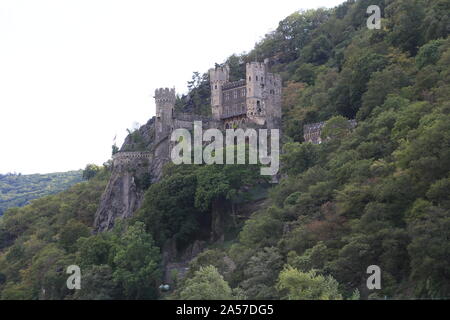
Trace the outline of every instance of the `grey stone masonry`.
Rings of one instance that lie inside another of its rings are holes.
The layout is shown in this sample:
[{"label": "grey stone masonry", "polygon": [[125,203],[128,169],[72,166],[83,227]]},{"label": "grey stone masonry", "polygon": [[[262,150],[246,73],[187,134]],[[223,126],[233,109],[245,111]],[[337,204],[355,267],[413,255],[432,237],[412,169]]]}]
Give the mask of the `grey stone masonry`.
[{"label": "grey stone masonry", "polygon": [[[305,142],[309,142],[314,144],[318,144],[322,143],[322,140],[321,136],[322,130],[326,123],[327,122],[319,122],[317,123],[313,123],[304,125],[303,129],[304,137]],[[350,128],[354,128],[357,124],[356,120],[353,119],[349,120]]]}]

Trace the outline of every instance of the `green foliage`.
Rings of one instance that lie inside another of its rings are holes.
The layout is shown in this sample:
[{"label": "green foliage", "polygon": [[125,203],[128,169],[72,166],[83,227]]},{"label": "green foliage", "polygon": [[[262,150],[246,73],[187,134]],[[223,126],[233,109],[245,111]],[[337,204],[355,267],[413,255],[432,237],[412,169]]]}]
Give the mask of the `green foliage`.
[{"label": "green foliage", "polygon": [[63,173],[41,174],[26,175],[18,174],[12,174],[0,175],[0,216],[9,208],[16,207],[20,207],[28,204],[31,200],[40,198],[48,195],[55,194],[67,189],[73,185],[82,181],[82,171],[72,171]]},{"label": "green foliage", "polygon": [[0,295],[2,299],[59,299],[70,298],[72,292],[67,289],[66,282],[68,276],[65,272],[68,266],[74,264],[77,247],[76,243],[79,238],[89,236],[95,213],[102,193],[105,188],[110,174],[103,168],[95,177],[88,181],[80,183],[61,193],[35,200],[30,204],[22,208],[9,209],[0,219],[0,238],[6,240],[1,242],[0,251],[0,268],[3,280],[0,284]]},{"label": "green foliage", "polygon": [[188,82],[187,86],[188,88],[188,93],[177,98],[175,106],[175,110],[179,112],[188,112],[207,116],[210,115],[210,97],[211,91],[209,81],[209,73],[200,74],[199,72],[194,72],[192,76],[192,80]]},{"label": "green foliage", "polygon": [[83,272],[82,280],[83,282],[81,289],[76,291],[72,299],[79,300],[111,300],[115,296],[116,296],[115,292],[117,291],[115,284],[113,280],[112,270],[109,265],[93,265]]},{"label": "green foliage", "polygon": [[294,300],[342,300],[342,296],[339,292],[338,288],[338,284],[336,280],[330,276],[325,277],[321,275],[317,275],[314,270],[305,273],[289,266],[288,266],[280,273],[277,287],[283,296],[283,299]]},{"label": "green foliage", "polygon": [[60,234],[60,240],[61,246],[69,252],[72,252],[76,243],[76,240],[82,237],[87,237],[90,233],[90,229],[86,225],[81,222],[72,219],[65,224],[61,229]]},{"label": "green foliage", "polygon": [[[247,54],[228,57],[232,80],[243,78],[245,62],[268,58],[273,72],[280,73],[284,81],[283,100],[283,128],[282,178],[279,184],[270,190],[268,199],[239,214],[240,223],[234,223],[231,241],[202,253],[193,260],[185,279],[177,279],[177,288],[169,297],[185,299],[343,299],[365,299],[377,296],[393,298],[441,298],[450,296],[449,278],[450,146],[450,43],[448,39],[449,0],[359,0],[345,2],[336,8],[296,12],[285,19]],[[145,299],[158,297],[156,289],[161,278],[159,249],[170,239],[175,240],[178,248],[184,248],[195,240],[211,240],[218,222],[233,215],[237,204],[244,206],[252,188],[262,183],[258,166],[232,165],[191,166],[167,166],[163,179],[147,188],[141,209],[128,224],[118,223],[112,232],[89,236],[88,232],[107,179],[107,169],[102,169],[91,179],[63,193],[34,201],[26,207],[9,209],[0,220],[0,295],[4,299]],[[188,84],[189,94],[177,98],[176,111],[210,114],[210,90],[208,74],[195,73]],[[64,267],[75,262],[80,265],[89,285],[74,294],[64,288]],[[326,120],[322,145],[303,144],[303,125]],[[379,5],[383,13],[382,30],[369,30],[366,26],[366,8],[373,4]],[[367,267],[376,264],[382,269],[382,289],[373,293],[366,288]],[[142,141],[139,131],[129,133],[129,146],[138,147]],[[350,130],[348,120],[357,117],[357,128]],[[149,179],[137,178],[137,182],[144,190]]]},{"label": "green foliage", "polygon": [[136,215],[138,220],[143,221],[159,246],[163,246],[165,241],[173,237],[180,244],[188,243],[198,231],[199,227],[199,223],[198,218],[199,214],[195,207],[194,202],[197,185],[197,179],[195,171],[191,170],[191,166],[184,166],[172,174],[167,176],[161,181],[150,186],[145,195],[143,205]]},{"label": "green foliage", "polygon": [[340,140],[350,133],[350,129],[351,129],[350,125],[347,119],[341,116],[336,116],[327,121],[322,130],[321,135],[322,140]]},{"label": "green foliage", "polygon": [[211,266],[201,267],[199,271],[196,271],[194,276],[186,280],[185,284],[180,293],[180,298],[183,300],[230,300],[234,299],[233,293],[227,282],[223,278],[215,267]]},{"label": "green foliage", "polygon": [[281,256],[276,247],[266,248],[258,252],[250,258],[244,271],[245,280],[241,283],[241,286],[244,290],[247,297],[251,299],[262,299],[266,300],[270,299],[274,299],[278,297],[275,287],[277,277],[283,266],[283,261]]},{"label": "green foliage", "polygon": [[285,153],[282,155],[281,161],[283,164],[282,171],[288,174],[299,174],[314,166],[318,161],[318,146],[308,143],[288,143],[284,145],[284,149]]},{"label": "green foliage", "polygon": [[[266,37],[255,49],[258,55],[276,59],[272,68],[281,73],[286,81],[283,96],[285,142],[282,157],[282,172],[288,175],[272,190],[267,204],[246,222],[230,252],[238,267],[232,280],[241,287],[253,279],[253,275],[246,271],[247,262],[265,247],[274,247],[291,268],[286,271],[281,293],[286,298],[305,298],[292,287],[296,277],[307,283],[304,272],[317,272],[307,275],[308,279],[331,276],[340,283],[338,294],[351,298],[368,298],[370,294],[365,286],[367,266],[374,264],[381,266],[384,284],[377,296],[427,298],[447,297],[450,293],[448,283],[445,231],[450,210],[449,195],[450,144],[449,127],[450,57],[449,42],[444,25],[448,1],[414,1],[394,0],[384,5],[384,0],[378,3],[386,12],[382,31],[367,30],[363,16],[370,1],[348,2],[340,6],[305,39],[304,48],[323,43],[328,39],[332,45],[328,56],[311,62],[309,55],[281,54],[276,48],[289,48],[291,39],[277,37],[278,31]],[[323,144],[315,145],[302,143],[304,123],[328,121],[322,132]],[[357,116],[357,128],[349,130],[347,120]],[[294,25],[301,14],[289,17],[289,25]]]},{"label": "green foliage", "polygon": [[440,39],[438,40],[430,41],[430,42],[421,47],[415,59],[417,67],[420,69],[428,65],[437,63],[439,59],[441,54],[440,49],[444,41]]},{"label": "green foliage", "polygon": [[119,287],[120,297],[127,299],[154,299],[158,296],[157,287],[161,274],[159,268],[160,261],[159,249],[154,244],[151,235],[145,232],[145,224],[138,222],[133,225],[128,226],[125,231],[113,236],[114,245],[112,258],[113,272],[112,277]]},{"label": "green foliage", "polygon": [[101,167],[98,166],[94,164],[88,164],[84,170],[83,173],[83,179],[88,180],[89,180],[96,176],[95,175],[101,171]]}]

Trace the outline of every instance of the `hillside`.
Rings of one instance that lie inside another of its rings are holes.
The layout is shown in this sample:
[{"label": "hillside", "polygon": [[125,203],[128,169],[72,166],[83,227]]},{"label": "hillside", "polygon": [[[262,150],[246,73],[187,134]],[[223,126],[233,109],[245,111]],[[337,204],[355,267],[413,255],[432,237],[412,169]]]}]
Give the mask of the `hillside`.
[{"label": "hillside", "polygon": [[[242,78],[246,61],[269,58],[272,70],[283,76],[283,131],[282,178],[280,183],[269,188],[259,175],[256,165],[168,165],[160,181],[150,185],[147,181],[138,181],[145,193],[141,208],[131,218],[117,222],[111,231],[92,234],[94,215],[110,175],[110,167],[104,167],[93,178],[59,194],[42,198],[25,207],[8,210],[0,220],[0,298],[5,299],[356,299],[414,299],[450,297],[450,119],[450,79],[449,0],[361,0],[346,2],[335,8],[296,12],[285,19],[249,53],[230,56],[227,60],[236,79]],[[209,93],[208,76],[195,74],[189,94],[177,101],[178,109],[206,113]],[[322,144],[304,143],[303,125],[326,120]],[[65,268],[73,264],[80,266],[85,284],[80,291],[67,290]],[[382,29],[370,31],[366,26],[368,5],[379,5],[382,10]],[[380,266],[382,274],[382,289],[368,290],[366,269],[372,265]],[[168,278],[165,262],[169,256],[177,259]],[[357,119],[357,128],[349,129],[346,119]],[[168,292],[157,289],[170,281]]]},{"label": "hillside", "polygon": [[6,209],[13,207],[20,207],[29,203],[29,201],[35,199],[60,192],[67,189],[71,186],[82,181],[82,170],[59,173],[25,175],[19,174],[12,174],[0,175],[0,215],[2,215]]}]

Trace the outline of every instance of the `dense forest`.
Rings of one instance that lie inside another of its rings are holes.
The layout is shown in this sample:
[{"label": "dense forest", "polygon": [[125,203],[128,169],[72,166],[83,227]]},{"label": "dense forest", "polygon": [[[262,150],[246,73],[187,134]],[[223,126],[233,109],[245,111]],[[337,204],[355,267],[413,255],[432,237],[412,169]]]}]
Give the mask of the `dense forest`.
[{"label": "dense forest", "polygon": [[26,205],[32,200],[60,192],[67,189],[71,186],[82,181],[82,170],[74,171],[59,173],[26,175],[9,173],[11,174],[0,174],[0,215],[2,215],[5,210],[12,207],[20,207]]},{"label": "dense forest", "polygon": [[[0,220],[0,298],[5,299],[386,299],[450,298],[450,39],[450,0],[361,0],[346,2],[335,8],[296,12],[285,19],[248,53],[231,56],[227,59],[235,79],[242,78],[246,61],[269,58],[272,70],[283,76],[283,143],[281,180],[276,186],[268,187],[253,165],[168,165],[161,181],[148,187],[142,208],[130,219],[118,222],[112,231],[92,235],[93,218],[109,175],[108,165],[98,170],[83,182],[62,193],[42,198],[22,208],[9,209]],[[177,278],[168,291],[160,290],[163,275],[161,250],[168,239],[175,239],[180,248],[200,239],[215,239],[211,234],[212,212],[220,208],[225,224],[223,241],[208,241],[208,247],[191,261],[186,275]],[[177,108],[202,113],[207,113],[209,94],[209,77],[195,72],[188,95],[178,98]],[[324,143],[316,145],[303,142],[303,124],[325,120]],[[82,290],[67,290],[65,267],[78,264],[83,271]],[[366,269],[371,265],[378,265],[383,273],[381,290],[368,290]],[[379,5],[382,10],[381,30],[368,30],[366,9],[370,5]],[[245,205],[262,197],[264,202],[253,210],[242,211]],[[356,129],[348,128],[346,119],[357,119]]]}]

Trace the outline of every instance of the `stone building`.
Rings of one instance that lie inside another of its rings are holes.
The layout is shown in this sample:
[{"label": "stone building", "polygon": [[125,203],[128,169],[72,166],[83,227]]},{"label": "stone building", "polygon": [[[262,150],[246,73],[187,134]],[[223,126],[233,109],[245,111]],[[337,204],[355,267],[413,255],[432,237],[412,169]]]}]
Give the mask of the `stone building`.
[{"label": "stone building", "polygon": [[95,216],[95,231],[102,231],[111,229],[116,218],[129,218],[141,205],[143,198],[143,191],[139,186],[140,177],[149,177],[151,184],[161,179],[164,165],[170,161],[170,152],[173,144],[170,140],[171,134],[174,130],[181,128],[191,130],[195,121],[201,121],[205,130],[210,128],[223,129],[253,126],[270,129],[281,129],[281,94],[282,82],[280,76],[269,72],[268,60],[263,63],[257,62],[246,63],[246,79],[229,82],[230,68],[226,65],[209,70],[211,89],[211,118],[195,114],[175,112],[176,89],[160,88],[155,90],[155,96],[156,112],[155,117],[139,129],[139,136],[144,137],[139,145],[145,146],[145,150],[133,151],[133,143],[129,136],[118,153],[113,156],[112,174],[110,180],[102,197],[100,205]]},{"label": "stone building", "polygon": [[281,95],[282,81],[280,76],[269,72],[268,59],[264,63],[256,62],[251,62],[246,64],[246,78],[232,82],[228,81],[230,72],[228,65],[220,66],[209,70],[211,86],[211,101],[212,115],[213,119],[222,122],[225,129],[228,128],[239,127],[242,123],[251,122],[269,128],[279,128],[281,116]]},{"label": "stone building", "polygon": [[[322,143],[322,139],[321,136],[322,130],[326,123],[327,122],[320,122],[316,123],[313,123],[305,125],[304,125],[303,129],[304,137],[305,142],[308,142],[314,144],[318,144]],[[349,125],[350,129],[353,129],[357,124],[356,120],[352,119],[350,120],[349,121]]]}]

